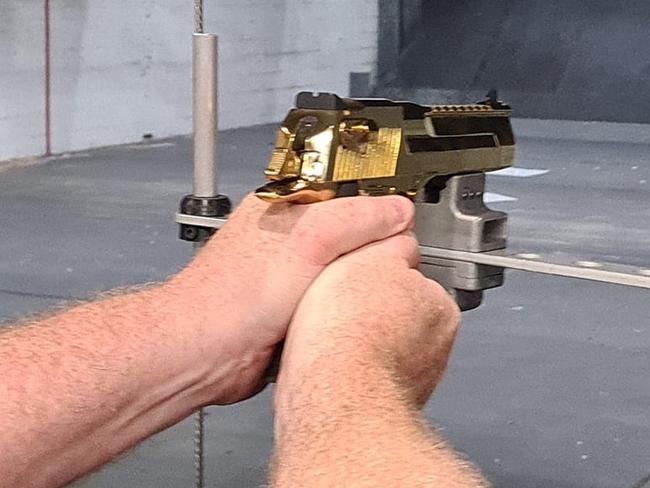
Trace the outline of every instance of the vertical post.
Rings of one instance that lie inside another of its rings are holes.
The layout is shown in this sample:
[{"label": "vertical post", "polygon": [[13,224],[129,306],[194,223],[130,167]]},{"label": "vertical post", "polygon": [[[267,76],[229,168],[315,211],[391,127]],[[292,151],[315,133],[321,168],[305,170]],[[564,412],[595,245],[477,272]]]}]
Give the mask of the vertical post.
[{"label": "vertical post", "polygon": [[[203,0],[194,0],[194,31],[192,39],[192,82],[193,104],[193,194],[183,196],[180,207],[180,214],[203,217],[224,217],[230,213],[231,203],[227,196],[219,194],[217,176],[218,108],[218,37],[214,34],[204,33]],[[201,408],[195,415],[194,457],[195,465],[195,488],[203,488],[205,476],[204,461],[204,429],[205,411]],[[195,253],[199,250],[215,229],[198,225],[180,223],[180,238],[194,243]]]},{"label": "vertical post", "polygon": [[202,198],[214,197],[218,195],[217,178],[218,99],[217,69],[218,61],[218,39],[215,34],[193,33],[193,147],[194,153],[193,158],[194,164],[193,195]]},{"label": "vertical post", "polygon": [[[194,32],[192,40],[193,136],[193,193],[189,201],[200,202],[198,208],[194,205],[194,210],[199,213],[220,214],[219,205],[213,208],[210,203],[224,202],[224,197],[218,194],[217,169],[218,120],[218,39],[216,35],[204,33],[204,23],[203,0],[194,0]],[[204,488],[205,472],[204,447],[205,431],[204,424],[205,410],[201,408],[195,415],[194,455],[195,465],[195,488]],[[196,239],[194,243],[195,251],[199,250],[205,242],[201,237],[201,233],[197,233],[189,227]],[[229,201],[226,209],[222,207],[222,211],[229,211]]]}]

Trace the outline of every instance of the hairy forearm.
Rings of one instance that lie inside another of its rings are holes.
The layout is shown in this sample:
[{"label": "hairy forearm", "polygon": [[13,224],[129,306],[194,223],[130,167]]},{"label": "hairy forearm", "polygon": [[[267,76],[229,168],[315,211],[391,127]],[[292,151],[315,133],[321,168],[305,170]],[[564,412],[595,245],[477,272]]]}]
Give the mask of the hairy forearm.
[{"label": "hairy forearm", "polygon": [[[418,411],[406,399],[387,369],[370,360],[339,362],[336,357],[331,361],[313,362],[299,373],[303,379],[292,383],[291,393],[281,392],[277,405],[275,458],[272,475],[274,488],[284,488],[304,486],[414,487],[475,488],[487,486],[480,474],[453,451],[428,427]],[[360,353],[351,351],[352,356]]]},{"label": "hairy forearm", "polygon": [[17,327],[0,334],[0,486],[50,487],[63,485],[113,458],[146,437],[186,417],[207,398],[204,386],[214,381],[214,375],[226,375],[230,365],[225,359],[222,365],[211,370],[211,364],[198,358],[184,337],[181,324],[174,323],[185,311],[168,305],[173,301],[163,286],[80,306],[29,325]]}]

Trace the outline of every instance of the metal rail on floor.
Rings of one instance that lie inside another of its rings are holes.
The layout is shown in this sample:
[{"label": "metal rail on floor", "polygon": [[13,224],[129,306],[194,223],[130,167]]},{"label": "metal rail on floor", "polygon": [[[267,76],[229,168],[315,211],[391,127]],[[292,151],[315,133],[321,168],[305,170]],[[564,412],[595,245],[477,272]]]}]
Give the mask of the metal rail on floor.
[{"label": "metal rail on floor", "polygon": [[[500,267],[536,273],[635,287],[650,289],[650,269],[639,268],[627,265],[623,265],[605,262],[584,261],[564,262],[556,256],[542,255],[535,253],[510,253],[502,251],[484,252],[475,252],[459,251],[426,246],[420,246],[421,259],[423,263],[438,259],[446,259]],[[175,222],[192,225],[196,225],[218,229],[226,223],[228,219],[194,216],[177,213]]]}]

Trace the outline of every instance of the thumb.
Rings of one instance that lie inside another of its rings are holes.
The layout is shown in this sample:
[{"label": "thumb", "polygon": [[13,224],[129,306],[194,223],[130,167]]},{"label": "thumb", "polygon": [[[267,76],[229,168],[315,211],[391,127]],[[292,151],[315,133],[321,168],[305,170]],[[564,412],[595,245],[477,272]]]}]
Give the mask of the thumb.
[{"label": "thumb", "polygon": [[406,198],[399,196],[365,197],[357,196],[336,199],[310,204],[300,219],[300,232],[308,241],[303,249],[310,254],[307,258],[319,265],[327,265],[338,257],[377,241],[393,236],[413,227],[414,215],[414,204]]},{"label": "thumb", "polygon": [[348,254],[340,258],[339,261],[353,262],[354,261],[361,261],[365,263],[369,261],[376,261],[385,262],[391,260],[398,260],[405,261],[409,268],[416,269],[420,262],[420,256],[417,238],[413,231],[408,230],[401,233],[377,242],[371,243]]}]

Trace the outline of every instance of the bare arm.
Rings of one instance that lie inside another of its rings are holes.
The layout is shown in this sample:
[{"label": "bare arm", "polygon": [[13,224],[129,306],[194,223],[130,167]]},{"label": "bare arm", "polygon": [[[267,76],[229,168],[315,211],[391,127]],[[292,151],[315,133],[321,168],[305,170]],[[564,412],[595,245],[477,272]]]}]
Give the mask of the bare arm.
[{"label": "bare arm", "polygon": [[293,411],[286,418],[286,426],[278,440],[275,456],[275,478],[274,487],[283,488],[307,486],[404,487],[473,488],[486,486],[477,471],[454,452],[430,428],[417,409],[410,405],[403,392],[385,368],[375,365],[374,361],[339,363],[335,361],[316,365],[316,370],[308,369],[302,371],[308,379],[294,393],[294,400],[290,404]]},{"label": "bare arm", "polygon": [[[224,395],[228,383],[247,362],[244,356],[235,357],[225,348],[197,357],[195,348],[182,338],[184,309],[164,306],[174,298],[164,287],[86,305],[0,335],[0,446],[1,486],[60,486],[108,461],[146,437],[182,419],[200,405]],[[216,391],[208,388],[216,384]]]},{"label": "bare arm", "polygon": [[255,198],[247,198],[226,225],[187,268],[163,285],[151,289],[82,306],[0,335],[0,487],[51,487],[64,485],[106,462],[143,439],[185,417],[200,405],[233,403],[257,393],[275,347],[283,339],[292,314],[305,291],[327,264],[341,255],[371,242],[398,233],[412,223],[413,211],[411,203],[399,197],[340,199],[302,207],[279,205],[272,208]]},{"label": "bare arm", "polygon": [[276,444],[273,480],[274,488],[320,486],[477,488],[486,486],[480,474],[445,444],[427,425],[419,411],[444,371],[458,321],[458,313],[444,291],[411,268],[418,261],[415,240],[406,236],[400,236],[342,258],[330,266],[314,283],[299,306],[290,328],[276,395]]}]

